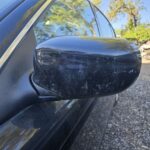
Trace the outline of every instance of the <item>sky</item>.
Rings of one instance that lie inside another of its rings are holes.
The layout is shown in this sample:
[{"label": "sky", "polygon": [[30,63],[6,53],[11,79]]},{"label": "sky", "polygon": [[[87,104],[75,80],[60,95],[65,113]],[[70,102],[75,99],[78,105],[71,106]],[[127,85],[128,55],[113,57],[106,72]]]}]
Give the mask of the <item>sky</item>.
[{"label": "sky", "polygon": [[[143,5],[145,8],[145,10],[143,10],[140,12],[141,18],[141,22],[144,23],[150,23],[150,0],[141,0],[143,4]],[[112,24],[115,29],[119,29],[124,27],[126,23],[127,19],[128,18],[124,16],[120,16],[117,20],[111,21]],[[101,11],[105,14],[107,13],[109,6],[109,4],[110,0],[102,0],[102,3],[100,7]]]}]

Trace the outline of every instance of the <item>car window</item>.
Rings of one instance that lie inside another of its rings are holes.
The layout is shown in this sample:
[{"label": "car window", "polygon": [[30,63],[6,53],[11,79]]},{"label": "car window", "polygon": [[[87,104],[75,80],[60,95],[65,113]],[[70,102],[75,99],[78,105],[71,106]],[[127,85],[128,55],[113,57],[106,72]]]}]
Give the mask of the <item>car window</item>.
[{"label": "car window", "polygon": [[66,1],[68,0],[58,0],[60,1],[55,1],[44,13],[39,19],[35,25],[34,27],[35,37],[36,35],[37,44],[38,44],[50,38],[58,36],[66,36],[64,35],[71,36],[95,36],[95,37],[99,36],[98,28],[96,22],[93,12],[90,5],[88,1],[82,0],[75,0],[77,1],[72,0]]},{"label": "car window", "polygon": [[115,37],[115,34],[113,29],[110,23],[107,19],[100,11],[101,10],[98,10],[95,6],[94,9],[96,16],[97,20],[100,33],[101,37],[110,38]]}]

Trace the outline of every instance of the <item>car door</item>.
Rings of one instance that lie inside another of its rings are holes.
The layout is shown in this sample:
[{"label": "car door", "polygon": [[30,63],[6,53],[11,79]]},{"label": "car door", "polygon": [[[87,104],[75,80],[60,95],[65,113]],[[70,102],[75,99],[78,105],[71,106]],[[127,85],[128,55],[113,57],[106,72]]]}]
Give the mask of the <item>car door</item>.
[{"label": "car door", "polygon": [[[39,8],[36,12],[34,16],[29,20],[21,31],[16,35],[14,40],[7,46],[12,45],[11,51],[6,51],[2,56],[7,53],[7,58],[1,68],[0,75],[0,83],[1,87],[0,94],[0,123],[1,121],[0,130],[0,149],[10,150],[17,149],[44,149],[46,146],[52,149],[58,149],[63,143],[66,138],[69,134],[71,130],[85,111],[92,105],[94,99],[78,100],[79,99],[73,100],[51,101],[47,102],[39,103],[38,104],[35,98],[38,93],[34,88],[34,87],[31,83],[31,78],[33,70],[33,53],[36,46],[45,40],[53,37],[60,36],[68,35],[85,36],[99,36],[99,32],[95,18],[89,2],[83,0],[77,1],[73,1],[58,0],[54,1],[46,1]],[[44,9],[44,13],[38,18],[37,16],[34,18],[35,15],[42,12],[41,9]],[[33,24],[30,28],[29,22]]]}]

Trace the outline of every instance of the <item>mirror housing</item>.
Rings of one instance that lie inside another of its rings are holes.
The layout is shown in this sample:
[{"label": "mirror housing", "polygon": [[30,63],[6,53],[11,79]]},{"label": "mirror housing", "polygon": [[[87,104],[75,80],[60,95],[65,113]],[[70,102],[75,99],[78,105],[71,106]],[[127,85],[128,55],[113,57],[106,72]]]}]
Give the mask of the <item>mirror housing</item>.
[{"label": "mirror housing", "polygon": [[60,37],[56,37],[46,41],[37,46],[34,56],[34,72],[32,78],[34,84],[41,88],[46,90],[48,94],[45,95],[44,92],[38,92],[42,95],[55,97],[55,99],[59,100],[66,99],[87,98],[91,97],[104,96],[115,94],[124,90],[130,86],[137,78],[140,72],[141,64],[141,56],[138,48],[125,40],[119,39],[109,39],[99,38],[83,37],[65,36]]}]

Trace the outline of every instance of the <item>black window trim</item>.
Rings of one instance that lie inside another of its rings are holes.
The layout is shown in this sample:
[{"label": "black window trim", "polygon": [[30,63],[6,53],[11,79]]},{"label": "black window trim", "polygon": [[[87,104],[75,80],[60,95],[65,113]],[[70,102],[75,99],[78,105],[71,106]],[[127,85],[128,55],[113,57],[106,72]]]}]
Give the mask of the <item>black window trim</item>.
[{"label": "black window trim", "polygon": [[92,5],[91,1],[87,0],[89,3],[91,9],[94,16],[97,28],[99,35],[100,38],[101,34],[98,24],[96,17],[96,14],[93,8],[93,3]]},{"label": "black window trim", "polygon": [[[101,14],[108,21],[108,23],[111,28],[115,38],[116,38],[116,34],[114,29],[112,25],[106,16],[104,14],[98,7],[93,4],[92,4],[93,7],[92,8],[94,12],[96,11],[94,10],[94,8],[97,9]],[[95,12],[96,21],[97,21],[97,16]],[[93,7],[95,7],[93,8]]]}]

